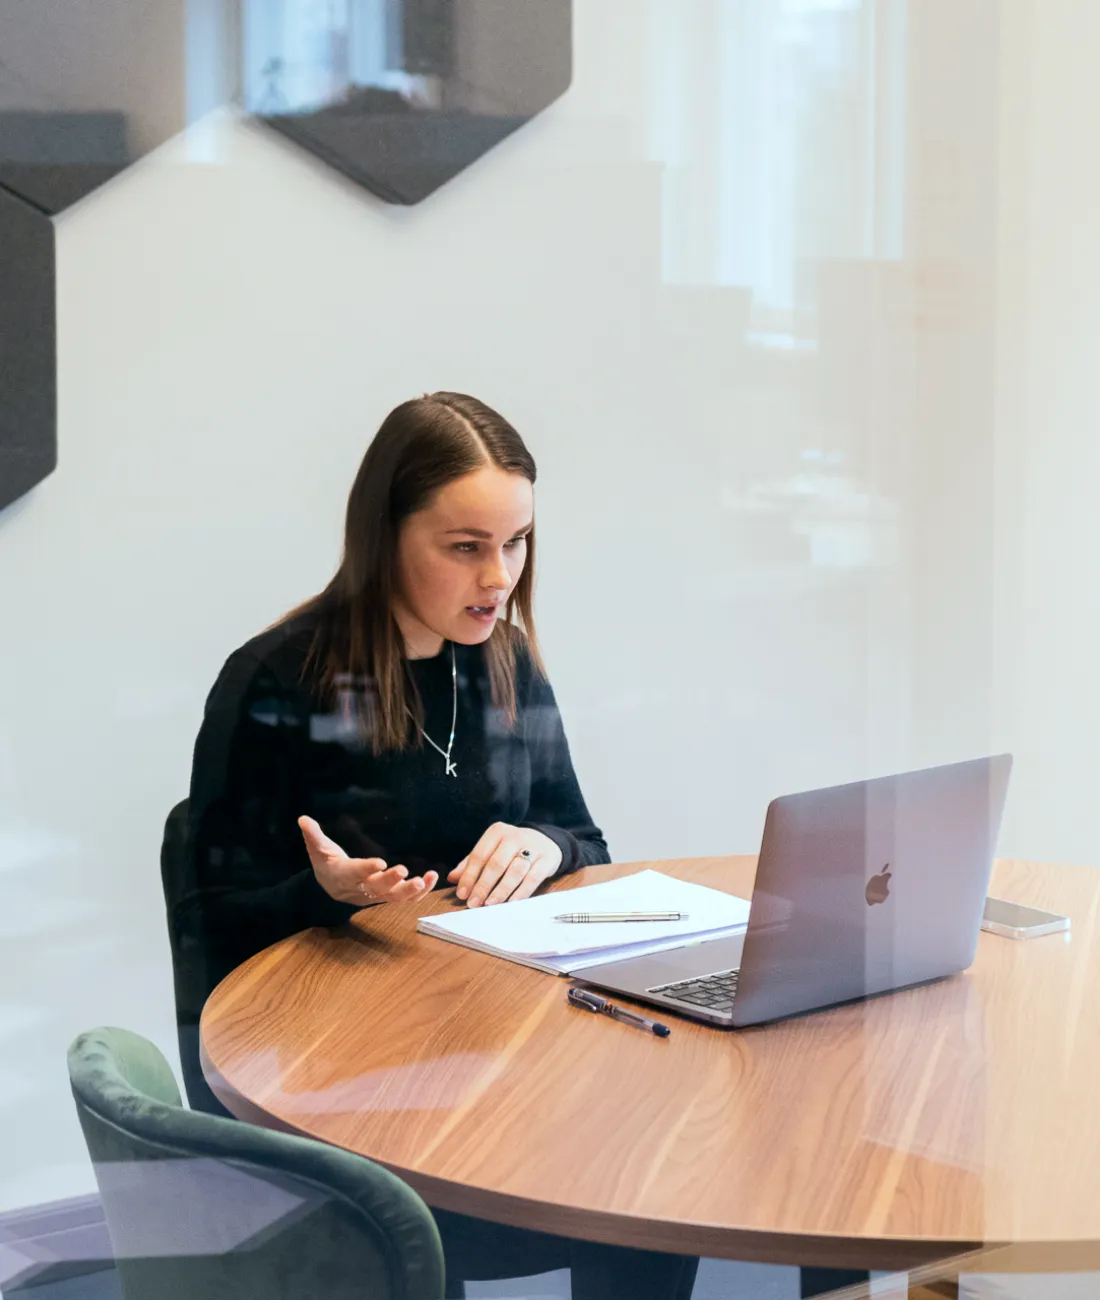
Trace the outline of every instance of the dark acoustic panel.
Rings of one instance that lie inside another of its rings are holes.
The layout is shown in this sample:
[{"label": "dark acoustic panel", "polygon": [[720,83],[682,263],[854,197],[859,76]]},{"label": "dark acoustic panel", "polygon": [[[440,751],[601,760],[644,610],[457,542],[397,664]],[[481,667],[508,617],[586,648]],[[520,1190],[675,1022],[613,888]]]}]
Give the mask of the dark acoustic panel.
[{"label": "dark acoustic panel", "polygon": [[278,23],[254,29],[243,82],[246,107],[269,125],[387,201],[404,204],[420,202],[560,97],[570,85],[572,65],[572,0],[353,0],[322,32],[309,27],[294,33]]},{"label": "dark acoustic panel", "polygon": [[263,120],[297,144],[390,203],[409,205],[422,201],[528,120],[439,111],[401,114],[372,112],[364,114],[349,106],[297,116],[270,117]]},{"label": "dark acoustic panel", "polygon": [[0,188],[0,508],[6,506],[45,478],[56,466],[56,330],[54,229],[49,218],[21,199]]},{"label": "dark acoustic panel", "polygon": [[77,113],[60,111],[0,110],[0,185],[21,196],[46,213],[58,213],[125,168],[129,161],[126,140],[126,123],[123,114],[112,112]]}]

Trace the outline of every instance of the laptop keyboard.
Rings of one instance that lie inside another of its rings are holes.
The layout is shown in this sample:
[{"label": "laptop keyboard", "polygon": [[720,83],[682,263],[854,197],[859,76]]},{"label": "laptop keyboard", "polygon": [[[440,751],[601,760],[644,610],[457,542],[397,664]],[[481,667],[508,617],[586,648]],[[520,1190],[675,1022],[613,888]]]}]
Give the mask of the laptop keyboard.
[{"label": "laptop keyboard", "polygon": [[720,1012],[731,1012],[740,970],[733,969],[653,987],[645,990],[650,993],[659,993],[697,1007]]}]

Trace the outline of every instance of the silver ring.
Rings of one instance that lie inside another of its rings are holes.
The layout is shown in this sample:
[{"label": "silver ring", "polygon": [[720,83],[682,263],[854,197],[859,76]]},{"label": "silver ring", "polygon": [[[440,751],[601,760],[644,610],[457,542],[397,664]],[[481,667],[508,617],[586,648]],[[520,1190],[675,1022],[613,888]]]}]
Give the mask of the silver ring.
[{"label": "silver ring", "polygon": [[359,884],[359,889],[364,898],[369,898],[370,897],[367,890],[366,883],[361,880],[357,883]]}]

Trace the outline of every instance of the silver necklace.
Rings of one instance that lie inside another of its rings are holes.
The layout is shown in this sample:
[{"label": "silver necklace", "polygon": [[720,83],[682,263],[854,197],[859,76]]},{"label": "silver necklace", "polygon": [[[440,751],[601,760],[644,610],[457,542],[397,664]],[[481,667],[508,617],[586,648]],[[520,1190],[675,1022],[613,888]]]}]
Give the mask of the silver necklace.
[{"label": "silver necklace", "polygon": [[[452,777],[457,777],[456,765],[451,758],[455,736],[457,716],[457,668],[454,644],[452,642],[452,665],[453,705],[452,724],[447,749],[445,750],[430,737],[423,727],[419,727],[422,737],[445,759],[445,774]],[[406,707],[406,711],[415,722],[414,714]]]}]

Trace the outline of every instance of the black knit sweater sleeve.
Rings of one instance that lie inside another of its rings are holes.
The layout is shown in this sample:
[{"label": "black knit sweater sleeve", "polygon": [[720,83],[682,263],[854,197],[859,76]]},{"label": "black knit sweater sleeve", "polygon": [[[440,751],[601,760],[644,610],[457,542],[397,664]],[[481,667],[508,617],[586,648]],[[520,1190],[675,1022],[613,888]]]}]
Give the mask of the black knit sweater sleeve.
[{"label": "black knit sweater sleeve", "polygon": [[586,866],[610,862],[608,847],[601,830],[594,824],[584,799],[574,770],[561,716],[550,683],[534,671],[524,651],[521,657],[518,685],[523,697],[521,725],[531,764],[531,786],[528,813],[522,824],[545,834],[559,845],[564,856],[557,875],[570,873]]},{"label": "black knit sweater sleeve", "polygon": [[216,983],[249,956],[306,926],[343,924],[358,909],[330,898],[316,879],[295,820],[300,800],[298,755],[309,716],[300,691],[287,687],[268,666],[243,649],[229,658],[210,693],[195,746],[190,794],[186,858],[179,896],[169,900],[169,920],[180,961],[188,973],[185,983],[193,987],[198,1008]]}]

